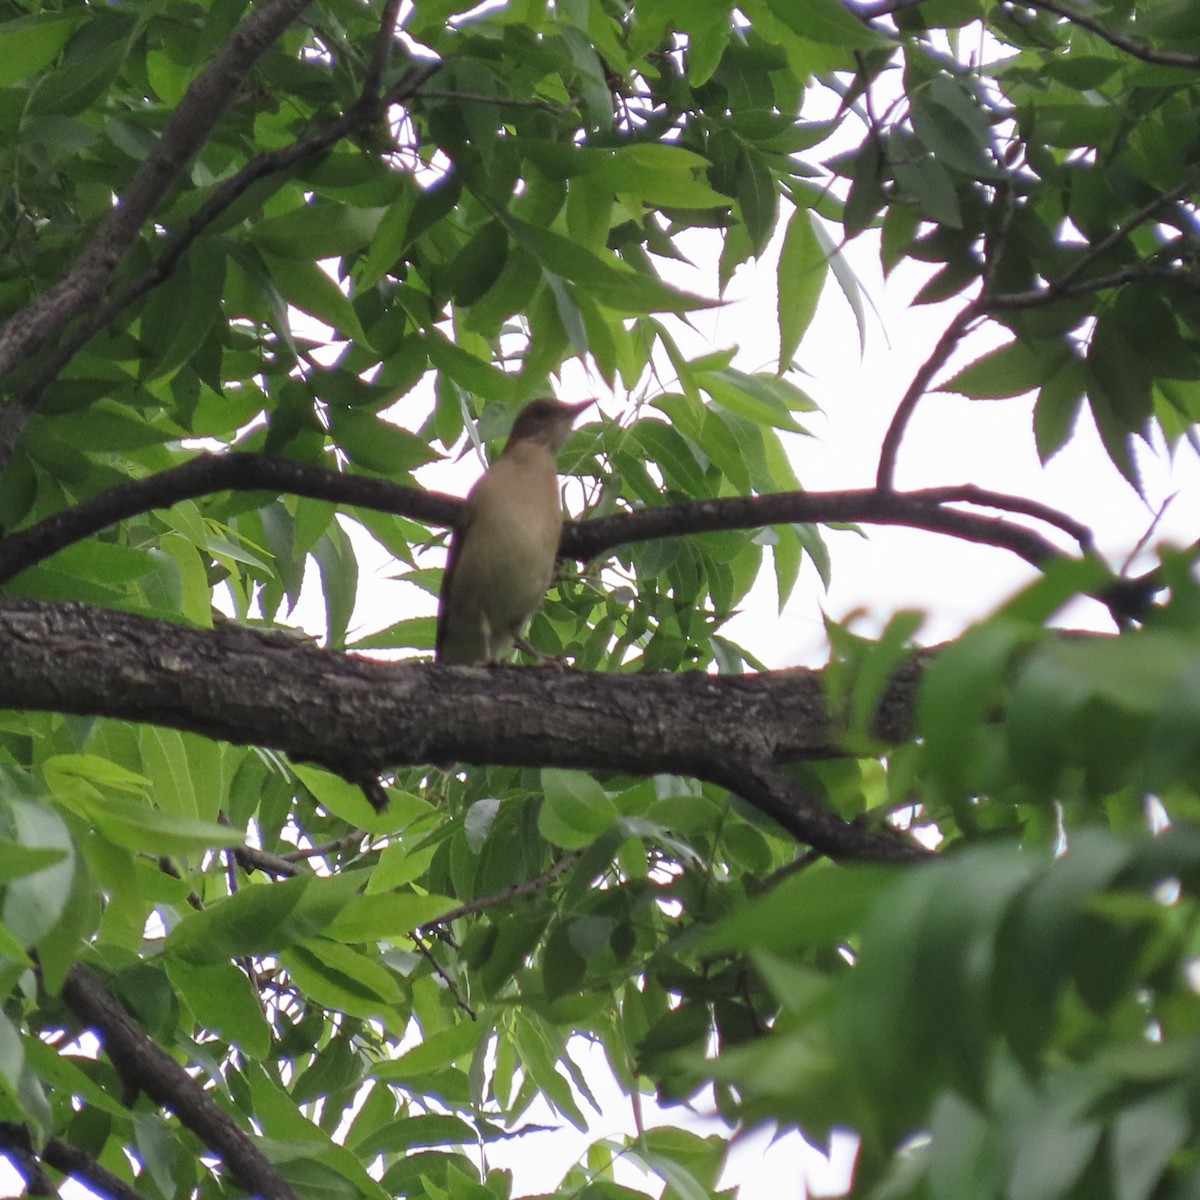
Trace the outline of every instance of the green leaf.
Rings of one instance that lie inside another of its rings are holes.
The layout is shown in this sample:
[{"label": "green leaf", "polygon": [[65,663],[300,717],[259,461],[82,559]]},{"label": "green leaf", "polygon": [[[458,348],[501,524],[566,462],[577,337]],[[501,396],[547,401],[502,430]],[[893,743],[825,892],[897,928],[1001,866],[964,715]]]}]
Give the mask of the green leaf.
[{"label": "green leaf", "polygon": [[0,45],[4,48],[0,58],[0,86],[6,87],[37,74],[58,56],[77,23],[75,18],[49,12],[26,16],[0,24]]},{"label": "green leaf", "polygon": [[736,199],[749,235],[753,255],[758,256],[765,250],[775,226],[778,212],[778,191],[773,174],[764,156],[752,147],[743,144],[740,149],[736,180]]},{"label": "green leaf", "polygon": [[271,1030],[263,1014],[258,998],[245,974],[228,962],[218,962],[207,965],[198,965],[179,958],[169,958],[166,964],[167,974],[200,1025],[216,1032],[228,1041],[239,1046],[252,1057],[262,1059],[268,1054],[271,1043]]},{"label": "green leaf", "polygon": [[227,826],[153,808],[147,804],[123,797],[79,794],[69,803],[73,809],[91,822],[100,833],[116,846],[160,856],[197,854],[210,849],[240,845],[244,840],[243,835]]},{"label": "green leaf", "polygon": [[[74,846],[64,821],[52,807],[35,801],[13,797],[8,802],[12,830],[19,845],[28,848],[34,861],[42,860],[43,864],[39,869],[22,875],[8,884],[4,893],[0,916],[7,931],[23,947],[34,945],[49,933],[59,921],[72,891],[72,881],[76,870]],[[46,862],[47,853],[58,855],[58,861]]]},{"label": "green leaf", "polygon": [[778,302],[778,318],[780,338],[779,366],[781,371],[788,369],[815,314],[828,272],[828,260],[823,246],[813,230],[814,218],[807,210],[797,208],[789,219],[782,244],[777,270]]},{"label": "green leaf", "polygon": [[508,222],[515,236],[551,272],[580,285],[597,301],[615,312],[637,315],[660,311],[679,313],[712,306],[712,302],[675,289],[651,277],[621,266],[552,231],[509,217]]},{"label": "green leaf", "polygon": [[29,113],[37,115],[48,114],[71,115],[84,112],[112,83],[123,65],[129,46],[114,28],[113,33],[118,35],[106,45],[97,46],[81,58],[72,60],[40,79],[34,87],[29,99]]},{"label": "green leaf", "polygon": [[716,953],[724,950],[785,952],[813,946],[834,945],[853,937],[876,898],[897,878],[894,870],[878,867],[812,869],[784,879],[767,894],[745,904],[704,937],[705,950]]},{"label": "green leaf", "polygon": [[375,1065],[370,1072],[372,1077],[382,1080],[410,1080],[452,1064],[474,1049],[483,1034],[479,1027],[470,1021],[465,1020],[429,1035],[418,1045],[391,1061]]},{"label": "green leaf", "polygon": [[947,167],[963,171],[975,178],[992,179],[1003,173],[990,156],[991,133],[989,124],[965,86],[945,76],[938,75],[924,88],[913,95],[911,101],[913,129],[924,147]]},{"label": "green leaf", "polygon": [[285,258],[322,259],[346,256],[371,242],[388,209],[360,207],[318,198],[288,211],[256,222],[249,232],[249,239],[263,250]]},{"label": "green leaf", "polygon": [[273,883],[249,883],[231,896],[215,902],[202,911],[189,914],[175,926],[166,939],[166,951],[192,964],[220,963],[236,956],[274,953],[323,932],[345,906],[362,881],[354,872],[344,872],[327,879],[303,875]]},{"label": "green leaf", "polygon": [[177,266],[163,287],[157,290],[147,305],[141,321],[141,335],[147,349],[147,358],[141,375],[148,382],[171,374],[193,359],[219,315],[225,280],[226,256],[223,244],[216,238],[201,238]]},{"label": "green leaf", "polygon": [[264,253],[263,259],[268,269],[270,280],[288,303],[329,326],[337,333],[353,341],[362,348],[370,349],[370,342],[350,301],[333,280],[314,261],[286,258]]},{"label": "green leaf", "polygon": [[583,772],[546,768],[540,772],[544,797],[538,816],[538,831],[552,843],[568,850],[580,849],[590,844],[613,824],[618,814],[616,808],[599,783]]},{"label": "green leaf", "polygon": [[280,952],[280,961],[288,971],[300,992],[325,1007],[367,1020],[388,1016],[403,997],[399,980],[374,957],[326,937],[316,937]]},{"label": "green leaf", "polygon": [[356,466],[385,475],[401,476],[429,463],[439,460],[441,456],[431,449],[427,441],[373,414],[346,408],[329,408],[330,430],[334,440]]},{"label": "green leaf", "polygon": [[320,574],[326,609],[326,637],[330,646],[339,648],[345,645],[346,634],[353,615],[357,598],[358,566],[352,543],[340,525],[334,522],[319,540],[313,552]]},{"label": "green leaf", "polygon": [[391,941],[406,944],[411,941],[411,933],[418,928],[433,923],[457,906],[457,902],[447,896],[400,892],[376,893],[350,898],[326,930],[327,936],[336,940],[351,942]]},{"label": "green leaf", "polygon": [[960,371],[942,386],[943,390],[956,392],[973,399],[1001,399],[1019,396],[1037,388],[1066,368],[1074,360],[1069,345],[1052,341],[1031,343],[1015,340],[984,355]]},{"label": "green leaf", "polygon": [[861,20],[837,0],[768,0],[769,7],[776,18],[802,38],[827,45],[865,50],[888,45],[887,39]]}]

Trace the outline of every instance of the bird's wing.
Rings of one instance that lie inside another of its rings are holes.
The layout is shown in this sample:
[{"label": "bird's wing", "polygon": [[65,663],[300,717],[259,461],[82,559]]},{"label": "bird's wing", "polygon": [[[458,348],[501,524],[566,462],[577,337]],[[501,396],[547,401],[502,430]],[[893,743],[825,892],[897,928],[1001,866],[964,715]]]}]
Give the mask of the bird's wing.
[{"label": "bird's wing", "polygon": [[435,646],[435,661],[441,661],[448,632],[448,611],[456,570],[459,562],[461,546],[474,515],[474,506],[470,495],[461,510],[460,515],[452,530],[448,554],[439,595],[439,600]]}]

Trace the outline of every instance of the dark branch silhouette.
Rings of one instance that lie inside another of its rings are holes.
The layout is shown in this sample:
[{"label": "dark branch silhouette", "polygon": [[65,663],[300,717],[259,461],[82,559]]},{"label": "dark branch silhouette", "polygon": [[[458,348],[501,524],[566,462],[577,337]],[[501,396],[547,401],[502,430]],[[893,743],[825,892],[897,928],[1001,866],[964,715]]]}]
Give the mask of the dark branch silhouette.
[{"label": "dark branch silhouette", "polygon": [[39,1163],[83,1182],[92,1191],[108,1200],[146,1200],[143,1194],[80,1149],[58,1138],[50,1137],[35,1153],[28,1127],[10,1122],[0,1122],[0,1151],[16,1160],[17,1169],[26,1179],[30,1195],[58,1196],[58,1191],[51,1185],[48,1190],[35,1190],[35,1178],[46,1185],[50,1183]]},{"label": "dark branch silhouette", "polygon": [[1115,48],[1141,61],[1152,64],[1196,70],[1200,70],[1200,55],[1181,51],[1161,50],[1112,30],[1096,19],[1056,0],[1020,0],[1020,6],[1052,13],[1075,25],[1092,33]]},{"label": "dark branch silhouette", "polygon": [[133,1093],[144,1092],[151,1100],[173,1112],[203,1143],[214,1151],[249,1192],[266,1200],[297,1200],[296,1193],[256,1144],[175,1059],[157,1046],[88,969],[78,964],[70,970],[62,990],[62,999],[81,1021],[98,1035],[109,1057],[125,1084]]},{"label": "dark branch silhouette", "polygon": [[[908,526],[1005,549],[1038,567],[1064,555],[1062,550],[1035,530],[1011,521],[947,506],[957,502],[1028,516],[1064,531],[1084,549],[1090,547],[1090,531],[1071,517],[1029,500],[964,485],[903,493],[874,489],[821,493],[794,492],[682,502],[567,523],[559,549],[563,556],[588,561],[619,545],[662,538],[788,523],[848,522]],[[4,582],[60,550],[121,521],[175,503],[229,490],[282,492],[395,514],[444,527],[452,526],[461,505],[460,499],[375,478],[340,473],[324,467],[254,453],[201,454],[178,467],[112,488],[0,540],[0,582]]]}]

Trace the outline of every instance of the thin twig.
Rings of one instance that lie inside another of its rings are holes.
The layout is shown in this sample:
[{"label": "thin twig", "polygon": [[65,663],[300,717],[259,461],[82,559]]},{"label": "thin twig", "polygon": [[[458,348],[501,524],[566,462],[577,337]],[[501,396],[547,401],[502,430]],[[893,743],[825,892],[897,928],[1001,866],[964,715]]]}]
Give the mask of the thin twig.
[{"label": "thin twig", "polygon": [[466,916],[508,903],[535,895],[560,876],[578,861],[581,855],[577,853],[568,853],[555,860],[548,869],[531,879],[507,887],[465,903],[418,928],[416,932],[421,933],[433,930]]},{"label": "thin twig", "polygon": [[[1055,0],[1019,0],[1019,6],[1050,12],[1094,34],[1115,48],[1143,62],[1160,65],[1200,70],[1200,55],[1180,51],[1160,50],[1110,29],[1097,19],[1080,12]],[[1009,8],[1018,6],[1010,1]]]},{"label": "thin twig", "polygon": [[430,964],[431,968],[444,983],[458,1006],[473,1021],[477,1020],[477,1014],[461,995],[455,982],[447,973],[437,961],[432,952],[415,930],[410,935],[418,951],[426,960]]},{"label": "thin twig", "polygon": [[1177,491],[1166,498],[1155,512],[1149,525],[1121,566],[1119,573],[1123,578],[1147,545],[1171,505],[1178,497]]},{"label": "thin twig", "polygon": [[349,833],[322,845],[309,848],[299,848],[280,856],[286,863],[292,863],[315,857],[323,857],[339,854],[344,850],[361,843],[364,837],[368,836],[365,831],[355,830]]},{"label": "thin twig", "polygon": [[980,319],[982,310],[979,301],[973,301],[955,316],[942,334],[932,352],[918,370],[897,407],[882,443],[875,483],[879,489],[890,490],[895,487],[895,471],[899,448],[908,425],[919,403],[926,393],[934,377],[942,368],[974,325]]},{"label": "thin twig", "polygon": [[1094,535],[1091,529],[1068,515],[1043,503],[1023,497],[989,490],[972,484],[921,489],[907,493],[907,497],[941,505],[947,503],[966,503],[1029,516],[1059,529],[1076,541],[1084,552],[1090,552],[1094,546]]}]

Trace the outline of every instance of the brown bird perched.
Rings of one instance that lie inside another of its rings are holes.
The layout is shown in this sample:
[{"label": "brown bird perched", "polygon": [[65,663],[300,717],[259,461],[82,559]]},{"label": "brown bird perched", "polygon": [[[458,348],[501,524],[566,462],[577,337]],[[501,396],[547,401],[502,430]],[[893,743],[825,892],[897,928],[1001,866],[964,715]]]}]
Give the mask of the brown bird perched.
[{"label": "brown bird perched", "polygon": [[454,529],[440,595],[435,658],[445,664],[495,663],[507,656],[529,618],[538,607],[551,583],[562,526],[557,477],[557,456],[577,416],[594,401],[571,405],[544,398],[530,403],[517,415],[505,450],[470,491]]}]

